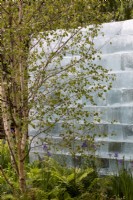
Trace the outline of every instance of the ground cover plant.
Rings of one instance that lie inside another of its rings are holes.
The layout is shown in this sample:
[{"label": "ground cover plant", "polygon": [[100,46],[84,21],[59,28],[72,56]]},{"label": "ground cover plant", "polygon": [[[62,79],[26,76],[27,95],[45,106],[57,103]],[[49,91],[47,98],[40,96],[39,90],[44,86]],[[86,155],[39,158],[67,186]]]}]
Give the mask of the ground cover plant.
[{"label": "ground cover plant", "polygon": [[[47,200],[51,199],[56,200],[69,200],[73,199],[78,200],[83,199],[81,200],[86,200],[90,199],[95,200],[120,200],[124,199],[128,200],[132,200],[132,195],[133,178],[129,170],[124,169],[123,163],[119,170],[117,175],[113,175],[100,177],[96,169],[91,167],[89,162],[88,164],[84,162],[80,167],[69,166],[64,165],[52,158],[48,156],[44,156],[42,160],[35,161],[32,163],[27,163],[25,167],[26,167],[27,173],[26,179],[26,183],[28,187],[25,193],[20,194],[20,190],[16,175],[12,169],[12,165],[10,163],[10,157],[8,157],[8,166],[1,163],[3,171],[0,172],[0,200],[18,200],[16,199],[24,200]],[[6,150],[7,148],[6,144],[5,144],[3,153],[1,155],[7,159],[7,154]],[[3,177],[2,172],[4,175]],[[115,161],[118,162],[118,160]]]}]

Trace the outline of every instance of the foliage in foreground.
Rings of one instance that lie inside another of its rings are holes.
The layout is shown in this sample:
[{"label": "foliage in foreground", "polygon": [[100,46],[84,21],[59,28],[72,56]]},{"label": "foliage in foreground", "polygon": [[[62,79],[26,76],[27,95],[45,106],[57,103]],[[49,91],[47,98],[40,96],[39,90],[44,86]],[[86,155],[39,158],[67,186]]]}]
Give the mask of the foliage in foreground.
[{"label": "foliage in foreground", "polygon": [[51,200],[69,200],[73,199],[78,200],[86,200],[90,199],[95,200],[123,200],[121,199],[132,200],[133,198],[133,194],[132,190],[133,184],[133,179],[131,173],[123,169],[120,170],[119,175],[115,176],[111,176],[99,177],[96,171],[92,168],[71,168],[64,166],[62,166],[53,159],[49,157],[45,157],[43,161],[36,161],[31,164],[27,164],[26,168],[28,173],[26,178],[28,187],[26,193],[20,196],[20,192],[19,187],[16,181],[17,177],[13,172],[12,168],[9,164],[4,170],[5,175],[10,182],[10,186],[6,181],[3,176],[0,176],[0,200],[17,200],[18,198],[21,200]]},{"label": "foliage in foreground", "polygon": [[132,174],[131,172],[124,169],[123,169],[119,171],[119,174],[112,177],[112,189],[114,190],[112,190],[114,194],[122,198],[125,197],[126,200],[132,200],[133,198],[133,179]]}]

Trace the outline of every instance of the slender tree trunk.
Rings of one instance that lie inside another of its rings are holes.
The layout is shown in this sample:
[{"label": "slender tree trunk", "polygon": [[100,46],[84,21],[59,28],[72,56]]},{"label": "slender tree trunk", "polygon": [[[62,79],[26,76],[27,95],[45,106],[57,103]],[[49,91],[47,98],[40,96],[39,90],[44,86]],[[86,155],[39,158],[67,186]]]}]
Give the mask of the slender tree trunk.
[{"label": "slender tree trunk", "polygon": [[[19,79],[20,95],[19,99],[20,103],[20,114],[21,122],[20,127],[18,131],[18,137],[19,135],[18,142],[18,156],[19,174],[19,182],[22,193],[26,191],[26,184],[25,167],[25,158],[24,160],[25,155],[26,143],[27,130],[25,129],[25,125],[26,121],[25,120],[27,116],[26,117],[25,109],[27,105],[25,105],[25,89],[27,89],[25,86],[25,67],[24,63],[26,62],[25,57],[23,58],[21,54],[22,50],[24,50],[22,46],[22,49],[21,46],[23,43],[23,37],[21,34],[18,36],[19,46],[20,44],[19,61]],[[18,13],[18,23],[21,29],[21,25],[23,21],[23,0],[19,0],[18,3],[19,12]]]},{"label": "slender tree trunk", "polygon": [[24,193],[26,190],[26,182],[25,169],[25,165],[24,167],[25,163],[23,158],[24,156],[22,152],[20,152],[20,154],[19,158],[20,156],[19,161],[19,184],[22,192]]},{"label": "slender tree trunk", "polygon": [[[16,35],[13,33],[14,29],[14,23],[12,7],[12,3],[10,0],[8,3],[9,9],[8,18],[7,16],[9,27],[9,56],[6,57],[6,52],[1,55],[3,59],[2,65],[0,69],[0,100],[2,112],[2,116],[4,127],[5,133],[13,163],[13,167],[16,171],[18,178],[19,182],[19,186],[22,192],[26,192],[26,180],[25,163],[25,159],[27,140],[27,135],[28,131],[27,120],[28,116],[27,107],[28,99],[27,101],[28,96],[27,89],[28,82],[27,77],[27,51],[28,49],[27,44],[24,43],[24,34],[20,30],[23,29],[23,0],[18,0],[18,21],[16,22],[19,30],[17,34]],[[13,133],[11,129],[13,123]],[[17,52],[17,55],[15,56],[14,52]],[[6,59],[6,64],[4,63]]]},{"label": "slender tree trunk", "polygon": [[[4,128],[5,133],[7,142],[8,142],[8,146],[10,151],[11,158],[13,162],[13,164],[17,173],[18,174],[19,174],[16,158],[15,159],[14,144],[13,139],[11,131],[11,120],[9,111],[9,107],[7,101],[6,95],[5,92],[6,90],[4,86],[4,83],[1,76],[0,94],[1,102],[2,116]],[[6,86],[6,83],[5,84]]]}]

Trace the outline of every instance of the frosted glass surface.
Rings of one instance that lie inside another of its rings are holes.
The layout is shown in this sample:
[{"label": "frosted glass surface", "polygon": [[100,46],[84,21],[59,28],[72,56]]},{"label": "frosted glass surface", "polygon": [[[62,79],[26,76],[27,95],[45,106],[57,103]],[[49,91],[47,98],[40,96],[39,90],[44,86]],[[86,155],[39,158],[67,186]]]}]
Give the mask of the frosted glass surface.
[{"label": "frosted glass surface", "polygon": [[128,35],[128,37],[125,37],[125,35],[116,35],[113,37],[112,37],[105,35],[104,37],[100,37],[96,38],[94,42],[95,42],[96,49],[103,51],[101,52],[105,54],[120,52],[131,52],[133,49],[133,35]]},{"label": "frosted glass surface", "polygon": [[[111,172],[116,171],[117,168],[116,163],[116,159],[121,159],[124,157],[127,168],[131,167],[130,161],[133,160],[133,103],[133,20],[129,20],[122,22],[116,22],[104,24],[102,29],[104,33],[104,39],[100,36],[95,40],[96,48],[101,48],[102,54],[103,52],[101,59],[100,64],[108,69],[112,69],[112,73],[114,73],[117,79],[113,83],[113,88],[106,93],[106,106],[102,107],[103,105],[99,102],[97,110],[101,109],[103,112],[102,117],[103,123],[105,123],[108,128],[106,128],[108,135],[106,139],[105,138],[99,139],[105,141],[105,150],[109,146],[107,151],[103,153],[103,146],[97,154],[103,159],[107,158],[109,161],[108,167],[105,163],[105,169],[103,173],[107,173]],[[117,153],[119,157],[115,158],[115,153]],[[113,120],[115,121],[112,125],[111,122]]]},{"label": "frosted glass surface", "polygon": [[[93,110],[101,112],[101,124],[96,124],[95,126],[94,133],[98,134],[102,133],[106,133],[107,137],[100,138],[96,136],[96,141],[104,142],[103,143],[96,153],[103,161],[103,166],[104,170],[103,173],[108,173],[116,170],[116,160],[115,153],[117,153],[119,159],[125,158],[127,167],[131,167],[130,162],[133,158],[133,20],[127,20],[129,21],[107,23],[102,25],[101,30],[98,37],[94,39],[96,49],[101,50],[102,54],[101,57],[101,61],[96,59],[96,63],[101,65],[106,68],[112,70],[111,73],[115,74],[116,78],[117,79],[113,82],[113,86],[111,90],[104,94],[104,100],[98,99],[96,94],[94,94],[94,99],[97,105],[93,107],[83,96],[82,101],[87,103],[86,109],[93,111]],[[60,124],[53,128],[51,132],[52,135],[57,136],[61,129]],[[70,55],[63,58],[61,65],[66,65],[73,56]],[[40,152],[41,155],[42,153],[39,147],[36,151]],[[83,30],[85,35],[86,30],[85,27]],[[34,134],[32,129],[30,134]],[[100,33],[103,32],[104,36]],[[80,57],[76,54],[77,58]],[[88,120],[92,120],[89,117]],[[32,153],[33,156],[33,150]]]}]

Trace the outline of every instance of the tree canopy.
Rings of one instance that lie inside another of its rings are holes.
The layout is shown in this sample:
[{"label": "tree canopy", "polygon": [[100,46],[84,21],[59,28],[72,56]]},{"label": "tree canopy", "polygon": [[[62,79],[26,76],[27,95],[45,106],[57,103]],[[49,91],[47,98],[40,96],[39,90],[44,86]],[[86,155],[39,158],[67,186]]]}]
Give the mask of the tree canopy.
[{"label": "tree canopy", "polygon": [[133,18],[133,1],[131,0],[101,0],[99,1],[103,4],[102,5],[100,8],[101,14],[104,13],[109,14],[107,15],[111,15],[110,16],[109,22],[111,20],[115,21],[119,21],[131,19]]}]

